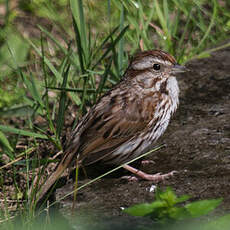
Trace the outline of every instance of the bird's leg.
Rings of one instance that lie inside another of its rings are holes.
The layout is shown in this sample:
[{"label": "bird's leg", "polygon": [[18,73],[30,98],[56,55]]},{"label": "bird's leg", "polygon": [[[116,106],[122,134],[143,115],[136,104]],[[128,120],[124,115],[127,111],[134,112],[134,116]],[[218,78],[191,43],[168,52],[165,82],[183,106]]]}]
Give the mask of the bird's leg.
[{"label": "bird's leg", "polygon": [[158,182],[163,181],[168,178],[172,176],[173,176],[176,171],[173,171],[169,173],[165,174],[158,173],[156,174],[152,174],[154,175],[145,173],[143,171],[139,170],[128,165],[125,165],[122,167],[129,171],[141,178],[146,180],[153,181],[157,183]]}]

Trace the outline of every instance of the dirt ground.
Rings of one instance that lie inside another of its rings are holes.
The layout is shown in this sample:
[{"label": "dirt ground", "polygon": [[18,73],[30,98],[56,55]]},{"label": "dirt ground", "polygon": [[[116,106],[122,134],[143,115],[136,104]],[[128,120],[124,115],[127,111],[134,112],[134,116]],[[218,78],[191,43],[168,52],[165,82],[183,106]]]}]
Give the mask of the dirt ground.
[{"label": "dirt ground", "polygon": [[[166,173],[173,170],[177,170],[177,174],[173,177],[156,185],[163,189],[169,185],[175,191],[177,195],[188,194],[195,200],[223,197],[224,201],[220,207],[218,212],[225,213],[230,213],[230,102],[230,47],[212,54],[212,56],[208,58],[192,61],[186,65],[190,71],[178,77],[179,84],[181,92],[180,97],[180,105],[166,132],[156,144],[156,145],[164,143],[168,146],[146,157],[155,163],[140,168],[149,173],[155,173],[159,172]],[[118,177],[101,179],[95,183],[79,191],[75,211],[78,216],[82,216],[87,215],[95,217],[101,216],[111,220],[116,220],[118,216],[123,216],[125,221],[132,222],[134,226],[136,219],[130,219],[122,211],[122,207],[128,207],[135,204],[146,202],[150,202],[154,200],[154,192],[149,192],[153,183],[147,181],[129,182]],[[64,214],[72,205],[73,197],[69,197],[61,201],[62,210]],[[57,190],[57,199],[72,190],[72,185],[71,183]],[[121,221],[115,222],[118,228],[123,226]],[[89,180],[81,180],[80,185],[85,183]]]}]

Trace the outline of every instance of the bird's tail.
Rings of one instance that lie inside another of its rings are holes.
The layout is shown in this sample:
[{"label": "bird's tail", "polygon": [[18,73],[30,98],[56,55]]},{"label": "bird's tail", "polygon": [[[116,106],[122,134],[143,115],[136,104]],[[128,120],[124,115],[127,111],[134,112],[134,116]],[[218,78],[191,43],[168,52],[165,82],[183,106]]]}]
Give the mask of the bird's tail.
[{"label": "bird's tail", "polygon": [[75,154],[75,152],[73,151],[71,152],[66,152],[63,157],[61,161],[58,165],[55,171],[50,175],[48,179],[42,186],[39,192],[38,193],[38,197],[34,198],[36,199],[36,202],[38,202],[43,199],[44,196],[52,186],[59,178],[67,167],[70,165],[73,158]]}]

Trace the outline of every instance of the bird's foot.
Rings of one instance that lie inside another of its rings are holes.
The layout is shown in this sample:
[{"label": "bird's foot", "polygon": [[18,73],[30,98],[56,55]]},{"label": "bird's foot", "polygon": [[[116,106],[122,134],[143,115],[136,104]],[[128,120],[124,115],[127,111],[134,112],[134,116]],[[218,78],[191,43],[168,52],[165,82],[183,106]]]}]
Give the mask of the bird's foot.
[{"label": "bird's foot", "polygon": [[[142,171],[134,168],[128,165],[124,165],[123,167],[127,170],[131,172],[137,176],[145,180],[153,181],[153,182],[157,183],[165,180],[166,179],[167,179],[173,176],[176,172],[177,171],[173,171],[169,173],[163,174],[159,173],[155,174],[149,174],[145,173]],[[129,182],[131,178],[131,181],[137,181],[132,178],[134,177],[132,177],[128,178]]]},{"label": "bird's foot", "polygon": [[167,179],[173,176],[176,172],[177,171],[174,171],[164,174],[159,173],[155,174],[148,174],[141,171],[139,176],[139,171],[137,175],[143,179],[155,182],[156,183],[163,181],[166,179]]}]

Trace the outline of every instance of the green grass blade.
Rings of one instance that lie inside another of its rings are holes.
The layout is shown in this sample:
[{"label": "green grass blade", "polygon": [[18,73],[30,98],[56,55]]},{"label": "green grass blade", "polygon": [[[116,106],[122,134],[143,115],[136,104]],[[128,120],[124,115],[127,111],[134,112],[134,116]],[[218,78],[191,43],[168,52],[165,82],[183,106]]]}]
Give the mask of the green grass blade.
[{"label": "green grass blade", "polygon": [[215,0],[212,1],[213,3],[214,8],[213,6],[213,12],[210,23],[207,29],[206,30],[206,31],[203,37],[196,48],[197,51],[200,47],[202,45],[209,35],[212,27],[213,27],[215,20],[217,16],[217,5]]},{"label": "green grass blade", "polygon": [[[30,72],[30,76],[31,80],[28,79],[28,78],[20,68],[19,67],[16,71],[21,77],[22,80],[26,87],[26,88],[31,95],[33,99],[29,105],[33,107],[33,111],[30,112],[32,113],[31,115],[35,113],[38,109],[44,108],[44,104],[40,96],[39,91],[37,88],[36,83],[31,73]],[[36,109],[34,109],[34,106],[36,106]],[[26,102],[26,99],[25,100]],[[28,100],[27,101],[28,103]]]},{"label": "green grass blade", "polygon": [[[62,90],[70,92],[73,92],[82,93],[84,89],[82,88],[70,88],[54,87],[48,87],[48,89],[58,90],[62,91]],[[96,93],[96,89],[94,88],[87,88],[87,94],[93,93],[94,94]],[[103,89],[103,93],[104,92],[107,90]]]},{"label": "green grass blade", "polygon": [[[44,28],[42,26],[38,25],[38,28],[48,37],[53,41],[62,52],[66,55],[68,54],[68,50],[62,46],[58,40],[56,39],[55,38],[53,35]],[[73,52],[69,58],[71,60],[72,64],[76,65],[74,66],[78,66],[78,64],[77,57]]]},{"label": "green grass blade", "polygon": [[6,118],[6,117],[10,118],[8,117],[19,117],[28,116],[32,115],[33,111],[33,109],[28,105],[20,105],[16,107],[7,108],[2,111],[0,109],[0,117]]},{"label": "green grass blade", "polygon": [[47,139],[49,138],[45,135],[32,132],[19,129],[8,126],[0,125],[0,129],[2,132],[11,133],[23,136],[28,136],[30,137],[43,139]]},{"label": "green grass blade", "polygon": [[182,49],[182,45],[183,45],[185,39],[186,33],[188,33],[190,21],[191,21],[191,17],[192,11],[189,13],[189,17],[188,15],[187,20],[185,26],[183,30],[183,32],[178,43],[177,48],[178,46],[177,50],[179,51],[178,53],[179,57],[178,55],[177,60],[180,64],[180,60],[181,61],[183,56],[184,56],[185,49]]},{"label": "green grass blade", "polygon": [[34,78],[30,72],[30,78],[31,86],[30,90],[31,90],[30,92],[36,102],[40,104],[42,108],[44,108],[44,104],[40,95],[39,90],[38,90],[36,85],[38,84],[36,83]]},{"label": "green grass blade", "polygon": [[107,0],[107,14],[109,26],[110,29],[111,26],[111,0]]},{"label": "green grass blade", "polygon": [[92,69],[93,71],[95,67],[102,61],[115,46],[120,40],[122,38],[129,27],[128,24],[119,34],[115,40],[113,42],[107,49],[103,54],[98,60],[94,66],[93,65]]},{"label": "green grass blade", "polygon": [[[58,82],[61,82],[62,81],[62,77],[61,75],[49,60],[48,58],[44,57],[45,64],[47,65],[56,78]],[[36,52],[40,57],[43,57],[42,52],[35,46],[31,40],[27,38],[26,40],[27,40]]]},{"label": "green grass blade", "polygon": [[95,50],[92,54],[92,55],[91,59],[94,60],[98,54],[103,48],[105,45],[117,31],[119,28],[119,26],[118,26],[116,27],[115,27],[111,33],[107,36]]},{"label": "green grass blade", "polygon": [[[118,44],[118,66],[119,72],[120,74],[123,69],[124,55],[124,37],[121,37],[121,38]],[[122,5],[120,16],[120,30],[121,32],[124,28],[124,6]]]},{"label": "green grass blade", "polygon": [[75,32],[76,41],[78,50],[79,61],[80,63],[81,73],[84,74],[85,72],[84,54],[84,50],[82,48],[81,37],[78,26],[76,22],[74,16],[73,19],[73,24]]},{"label": "green grass blade", "polygon": [[4,134],[4,133],[0,131],[0,147],[1,145],[3,149],[6,149],[6,154],[11,158],[9,159],[14,159],[14,157],[12,153],[13,151],[13,149],[8,140]]},{"label": "green grass blade", "polygon": [[165,34],[166,37],[167,35],[167,39],[170,39],[170,35],[168,31],[167,24],[167,23],[166,19],[165,19],[159,3],[158,4],[158,0],[154,1],[155,3],[155,7],[158,18],[163,30]]},{"label": "green grass blade", "polygon": [[81,45],[83,52],[85,60],[86,63],[88,60],[89,55],[88,54],[88,47],[86,31],[86,26],[85,22],[83,5],[82,0],[70,0],[70,6],[72,14],[72,15],[74,19],[75,25],[76,23],[75,27],[77,26],[79,33],[79,38],[81,42]]},{"label": "green grass blade", "polygon": [[[66,108],[66,101],[67,99],[66,92],[67,91],[63,90],[61,92],[59,103],[58,117],[57,122],[57,134],[58,138],[60,138],[62,129],[63,128],[64,120],[64,115]],[[63,77],[62,88],[65,88],[67,86],[67,82],[70,66],[70,64],[68,64],[67,68],[66,66],[66,71],[64,73]]]},{"label": "green grass blade", "polygon": [[106,67],[104,74],[102,75],[100,80],[99,85],[96,91],[96,97],[95,97],[97,100],[99,94],[100,97],[101,95],[101,94],[103,91],[105,84],[106,81],[108,77],[109,71],[111,67],[112,61],[112,60],[111,58],[107,66]]},{"label": "green grass blade", "polygon": [[169,25],[170,23],[169,15],[170,15],[168,7],[168,1],[167,0],[163,0],[163,17],[164,15],[166,25]]}]

